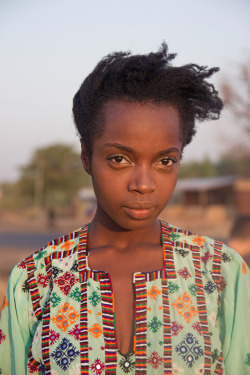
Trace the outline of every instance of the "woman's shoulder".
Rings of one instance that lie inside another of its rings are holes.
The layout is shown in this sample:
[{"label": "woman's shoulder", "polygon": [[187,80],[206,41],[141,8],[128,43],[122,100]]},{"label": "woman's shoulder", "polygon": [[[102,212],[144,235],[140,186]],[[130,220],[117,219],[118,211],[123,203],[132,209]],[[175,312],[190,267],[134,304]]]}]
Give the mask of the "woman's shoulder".
[{"label": "woman's shoulder", "polygon": [[23,274],[35,272],[39,272],[46,273],[46,265],[49,259],[53,258],[57,259],[63,263],[63,260],[76,253],[77,248],[79,241],[79,237],[85,226],[83,226],[65,235],[56,238],[50,241],[42,247],[32,253],[27,257],[18,263],[12,270],[11,275],[12,279],[18,279]]},{"label": "woman's shoulder", "polygon": [[203,234],[199,234],[186,230],[180,228],[174,225],[168,224],[170,231],[170,237],[172,240],[174,245],[178,245],[183,244],[181,245],[199,248],[200,254],[207,257],[214,256],[216,252],[224,264],[235,263],[242,265],[243,260],[237,251],[232,248],[228,246],[221,240],[215,239]]}]

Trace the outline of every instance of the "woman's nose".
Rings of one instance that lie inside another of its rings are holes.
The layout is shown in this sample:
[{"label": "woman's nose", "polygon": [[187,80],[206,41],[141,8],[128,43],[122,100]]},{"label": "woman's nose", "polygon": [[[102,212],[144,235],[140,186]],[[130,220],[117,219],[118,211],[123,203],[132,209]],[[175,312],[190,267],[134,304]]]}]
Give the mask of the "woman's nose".
[{"label": "woman's nose", "polygon": [[139,194],[144,194],[153,192],[155,189],[155,184],[153,180],[152,171],[148,168],[142,167],[140,168],[135,168],[128,184],[128,189],[130,192],[135,191],[141,193]]}]

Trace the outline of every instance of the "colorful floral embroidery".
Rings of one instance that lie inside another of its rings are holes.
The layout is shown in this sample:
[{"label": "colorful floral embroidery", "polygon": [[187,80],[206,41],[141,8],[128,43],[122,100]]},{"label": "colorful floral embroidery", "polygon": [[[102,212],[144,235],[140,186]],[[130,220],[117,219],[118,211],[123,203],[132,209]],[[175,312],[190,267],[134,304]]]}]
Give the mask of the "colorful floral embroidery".
[{"label": "colorful floral embroidery", "polygon": [[149,290],[148,293],[149,297],[153,300],[157,300],[156,299],[161,293],[161,292],[156,286],[152,286]]},{"label": "colorful floral embroidery", "polygon": [[177,345],[175,349],[176,351],[186,363],[189,368],[190,368],[194,365],[195,361],[199,359],[203,355],[203,351],[200,345],[197,344],[199,344],[198,340],[194,337],[192,333],[188,333],[185,338],[181,342],[179,345]]},{"label": "colorful floral embroidery", "polygon": [[29,289],[28,279],[26,279],[23,283],[21,289],[24,293],[28,293]]},{"label": "colorful floral embroidery", "polygon": [[88,299],[93,307],[95,307],[101,302],[101,298],[100,294],[96,291],[94,290],[88,298]]},{"label": "colorful floral embroidery", "polygon": [[55,280],[55,282],[59,287],[62,292],[63,293],[67,296],[68,295],[70,290],[75,284],[78,280],[72,273],[68,272],[65,273],[65,274],[59,277]]},{"label": "colorful floral embroidery", "polygon": [[172,282],[169,282],[168,285],[168,292],[171,294],[178,291],[180,288],[181,287],[176,284]]},{"label": "colorful floral embroidery", "polygon": [[104,364],[101,360],[97,358],[91,366],[91,370],[97,375],[101,375],[105,368]]},{"label": "colorful floral embroidery", "polygon": [[188,270],[187,267],[185,267],[183,268],[178,271],[178,274],[186,280],[190,277],[191,277],[191,275]]},{"label": "colorful floral embroidery", "polygon": [[172,328],[171,326],[172,331],[172,335],[175,336],[177,336],[181,331],[184,327],[180,324],[175,321],[172,322]]},{"label": "colorful floral embroidery", "polygon": [[37,365],[33,365],[35,364],[28,363],[27,367],[28,366],[29,373],[35,373],[39,371],[39,366]]},{"label": "colorful floral embroidery", "polygon": [[1,328],[0,331],[0,345],[5,339],[6,341],[6,336],[3,332]]},{"label": "colorful floral embroidery", "polygon": [[58,262],[60,266],[63,270],[70,271],[68,270],[72,267],[73,261],[73,256],[71,255],[67,256],[69,257],[63,258],[58,259]]},{"label": "colorful floral embroidery", "polygon": [[135,361],[131,360],[133,359],[129,357],[131,356],[124,356],[124,357],[119,363],[120,368],[121,368],[124,373],[129,374],[135,367]]},{"label": "colorful floral embroidery", "polygon": [[194,243],[198,246],[200,246],[204,245],[205,241],[205,239],[200,236],[196,236],[196,237],[192,239],[193,244]]},{"label": "colorful floral embroidery", "polygon": [[53,266],[52,269],[52,275],[55,279],[58,275],[58,274],[63,272],[64,271],[59,268],[55,266]]},{"label": "colorful floral embroidery", "polygon": [[231,262],[231,258],[228,254],[223,252],[222,255],[222,259],[225,263],[230,262]]},{"label": "colorful floral embroidery", "polygon": [[152,330],[153,333],[156,333],[160,328],[163,324],[156,316],[154,316],[148,325],[147,325],[150,330]]},{"label": "colorful floral embroidery", "polygon": [[24,269],[26,268],[26,264],[25,261],[22,261],[18,263],[17,268]]},{"label": "colorful floral embroidery", "polygon": [[39,285],[44,288],[47,287],[48,283],[48,277],[45,275],[41,273],[40,272],[37,276],[37,281],[38,285]]},{"label": "colorful floral embroidery", "polygon": [[159,355],[155,350],[150,356],[148,359],[148,363],[155,369],[159,369],[158,368],[161,364],[163,362],[163,358],[159,356]]},{"label": "colorful floral embroidery", "polygon": [[184,258],[185,257],[189,254],[189,251],[187,251],[183,249],[180,249],[176,248],[174,249],[176,253]]},{"label": "colorful floral embroidery", "polygon": [[63,338],[62,342],[57,347],[53,353],[52,352],[51,356],[55,361],[58,366],[62,368],[63,371],[67,370],[71,363],[79,354],[79,353],[73,345],[68,339],[64,338]]},{"label": "colorful floral embroidery", "polygon": [[248,366],[250,366],[250,353],[247,353],[246,355],[246,359],[244,363]]},{"label": "colorful floral embroidery", "polygon": [[73,248],[74,242],[75,241],[71,241],[69,240],[65,242],[60,246],[61,248],[62,249],[67,250],[71,248],[72,246]]},{"label": "colorful floral embroidery", "polygon": [[78,262],[75,260],[73,263],[73,264],[70,270],[72,272],[78,272]]},{"label": "colorful floral embroidery", "polygon": [[202,336],[202,329],[200,325],[200,322],[197,322],[193,324],[192,327],[195,331],[196,330],[199,335]]},{"label": "colorful floral embroidery", "polygon": [[58,296],[56,292],[52,292],[51,295],[51,304],[53,308],[54,308],[59,305],[59,304],[61,301],[61,297]]},{"label": "colorful floral embroidery", "polygon": [[70,296],[70,298],[74,299],[75,301],[80,302],[81,300],[81,292],[79,288],[80,287],[76,287],[75,289],[71,291]]},{"label": "colorful floral embroidery", "polygon": [[205,290],[208,294],[212,294],[217,288],[216,284],[211,281],[208,281],[206,285],[204,287]]},{"label": "colorful floral embroidery", "polygon": [[242,261],[242,270],[243,274],[247,275],[245,274],[247,274],[247,269],[246,265],[244,261]]},{"label": "colorful floral embroidery", "polygon": [[75,323],[75,321],[79,318],[79,314],[67,301],[59,310],[57,314],[50,319],[56,324],[58,328],[64,332],[66,331],[69,326]]},{"label": "colorful floral embroidery", "polygon": [[212,256],[209,251],[206,251],[204,256],[201,256],[201,261],[206,264],[211,258],[212,260]]},{"label": "colorful floral embroidery", "polygon": [[5,294],[3,301],[2,308],[3,311],[9,304],[8,300]]},{"label": "colorful floral embroidery", "polygon": [[181,296],[176,299],[172,305],[177,311],[179,315],[181,315],[185,320],[188,323],[196,316],[198,312],[197,311],[191,300],[191,299],[190,295],[186,292],[184,292]]},{"label": "colorful floral embroidery", "polygon": [[190,292],[193,296],[196,296],[197,292],[197,286],[194,284],[192,284],[188,286],[188,288]]},{"label": "colorful floral embroidery", "polygon": [[51,345],[55,344],[58,340],[60,336],[60,334],[55,332],[52,328],[50,331],[49,339],[50,341],[50,345]]},{"label": "colorful floral embroidery", "polygon": [[76,324],[74,328],[68,332],[69,334],[70,335],[71,335],[77,340],[81,339],[80,338],[80,331],[79,324]]},{"label": "colorful floral embroidery", "polygon": [[223,291],[227,284],[225,279],[222,275],[221,278],[220,283],[218,287],[219,291]]},{"label": "colorful floral embroidery", "polygon": [[170,237],[173,242],[174,242],[179,239],[181,235],[175,232],[171,232]]},{"label": "colorful floral embroidery", "polygon": [[101,327],[98,323],[94,323],[89,329],[90,334],[95,338],[99,338],[102,334],[103,333]]},{"label": "colorful floral embroidery", "polygon": [[214,362],[218,361],[219,357],[219,353],[220,354],[218,349],[214,349],[212,353],[211,352],[212,363],[216,363]]},{"label": "colorful floral embroidery", "polygon": [[40,251],[35,255],[35,259],[37,260],[41,259],[46,255],[47,251],[46,250],[42,250]]}]

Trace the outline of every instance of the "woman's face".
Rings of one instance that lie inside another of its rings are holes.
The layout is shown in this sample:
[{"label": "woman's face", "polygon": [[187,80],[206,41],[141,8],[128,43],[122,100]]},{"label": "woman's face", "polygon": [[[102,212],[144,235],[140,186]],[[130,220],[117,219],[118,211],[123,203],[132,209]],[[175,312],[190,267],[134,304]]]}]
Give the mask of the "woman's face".
[{"label": "woman's face", "polygon": [[82,156],[84,167],[91,175],[94,189],[97,200],[97,211],[94,219],[101,221],[103,225],[107,225],[115,230],[133,230],[145,228],[151,225],[156,219],[166,205],[174,190],[176,183],[182,146],[179,114],[173,106],[161,105],[150,103],[132,103],[122,102],[109,102],[105,104],[103,111],[104,130],[101,136],[94,140],[91,161],[88,160],[83,149]]}]

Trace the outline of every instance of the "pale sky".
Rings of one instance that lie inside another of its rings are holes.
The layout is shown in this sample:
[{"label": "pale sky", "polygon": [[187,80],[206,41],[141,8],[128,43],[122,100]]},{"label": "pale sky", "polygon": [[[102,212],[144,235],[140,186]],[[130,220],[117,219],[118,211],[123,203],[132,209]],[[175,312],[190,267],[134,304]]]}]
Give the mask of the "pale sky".
[{"label": "pale sky", "polygon": [[[18,175],[18,167],[27,163],[35,149],[59,142],[74,144],[79,151],[79,144],[73,124],[71,112],[72,98],[83,80],[103,56],[115,50],[130,50],[134,53],[146,53],[157,50],[164,39],[169,46],[169,51],[178,53],[175,64],[180,65],[192,62],[202,65],[219,66],[221,71],[213,81],[217,86],[225,75],[235,74],[237,63],[246,59],[250,52],[250,0],[158,0],[154,2],[147,0],[104,0],[0,0],[0,141],[0,181],[17,179]],[[218,122],[202,124],[194,142],[185,150],[184,159],[200,159],[207,155],[214,159],[225,149],[228,138],[234,140],[236,136],[235,123],[227,116],[226,112]]]}]

